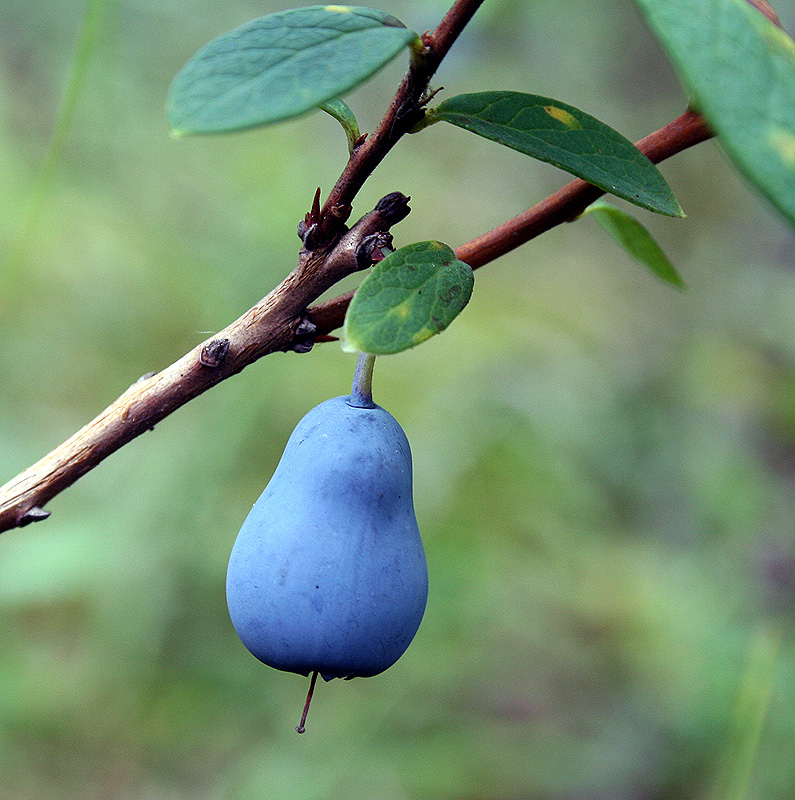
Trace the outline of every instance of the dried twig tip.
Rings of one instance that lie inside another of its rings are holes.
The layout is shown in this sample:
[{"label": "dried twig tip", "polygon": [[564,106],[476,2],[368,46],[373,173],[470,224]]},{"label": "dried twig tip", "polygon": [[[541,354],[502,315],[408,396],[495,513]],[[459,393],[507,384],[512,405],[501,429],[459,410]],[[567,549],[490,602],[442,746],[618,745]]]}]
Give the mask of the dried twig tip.
[{"label": "dried twig tip", "polygon": [[310,684],[305,703],[300,722],[298,726],[296,726],[296,732],[300,734],[305,733],[305,724],[308,712],[315,686],[318,675],[318,671],[313,671],[311,675]]},{"label": "dried twig tip", "polygon": [[375,210],[379,212],[388,226],[392,226],[403,220],[411,212],[408,203],[411,198],[404,195],[400,192],[395,191],[381,198],[375,206]]},{"label": "dried twig tip", "polygon": [[24,513],[19,520],[17,527],[22,527],[46,519],[50,516],[51,512],[37,506],[34,506]]}]

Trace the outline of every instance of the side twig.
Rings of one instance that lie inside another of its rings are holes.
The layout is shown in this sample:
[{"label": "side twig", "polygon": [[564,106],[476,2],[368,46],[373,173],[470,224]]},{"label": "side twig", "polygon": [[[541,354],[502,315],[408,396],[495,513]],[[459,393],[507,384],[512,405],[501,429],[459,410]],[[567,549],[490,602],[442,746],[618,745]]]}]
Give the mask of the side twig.
[{"label": "side twig", "polygon": [[[573,220],[604,192],[600,189],[579,179],[574,180],[536,205],[493,229],[458,247],[455,252],[458,258],[476,269],[507,253],[561,223]],[[703,119],[693,111],[688,112],[657,131],[638,141],[636,145],[652,162],[656,163],[710,138],[712,134]],[[316,327],[318,335],[327,334],[342,325],[347,308],[353,295],[352,291],[308,309],[308,316]]]}]

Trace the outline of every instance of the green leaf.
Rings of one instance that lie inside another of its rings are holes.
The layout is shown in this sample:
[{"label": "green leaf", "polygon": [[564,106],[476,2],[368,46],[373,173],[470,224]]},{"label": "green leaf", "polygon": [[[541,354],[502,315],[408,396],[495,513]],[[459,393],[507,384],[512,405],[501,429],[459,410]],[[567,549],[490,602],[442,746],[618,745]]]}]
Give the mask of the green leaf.
[{"label": "green leaf", "polygon": [[595,218],[624,248],[630,255],[653,272],[661,279],[681,289],[685,287],[684,282],[665,254],[643,225],[629,215],[600,199],[588,207],[581,216],[592,214]]},{"label": "green leaf", "polygon": [[375,265],[354,296],[346,314],[344,330],[345,350],[356,350],[378,355],[400,352],[422,342],[445,329],[466,305],[471,295],[474,281],[472,268],[457,259],[453,250],[441,242],[427,241],[406,246],[392,253]]},{"label": "green leaf", "polygon": [[672,216],[684,216],[682,210],[660,172],[629,140],[597,119],[571,106],[546,97],[506,91],[495,91],[454,96],[427,112],[426,119],[428,124],[441,120],[448,122],[565,170],[611,193],[647,209]]},{"label": "green leaf", "polygon": [[708,121],[730,156],[741,170],[791,221],[795,222],[795,42],[761,13],[744,0],[636,0],[652,29],[668,52],[684,83],[692,94],[695,105]]},{"label": "green leaf", "polygon": [[368,78],[418,37],[395,18],[380,11],[361,7],[328,5],[286,10],[255,19],[213,40],[190,59],[173,81],[168,98],[168,119],[175,135],[227,132],[245,129],[295,117],[345,93]]},{"label": "green leaf", "polygon": [[319,108],[335,118],[342,126],[346,134],[348,145],[349,153],[352,154],[355,148],[356,143],[360,137],[360,132],[357,120],[349,106],[342,100],[335,98],[319,104]]}]

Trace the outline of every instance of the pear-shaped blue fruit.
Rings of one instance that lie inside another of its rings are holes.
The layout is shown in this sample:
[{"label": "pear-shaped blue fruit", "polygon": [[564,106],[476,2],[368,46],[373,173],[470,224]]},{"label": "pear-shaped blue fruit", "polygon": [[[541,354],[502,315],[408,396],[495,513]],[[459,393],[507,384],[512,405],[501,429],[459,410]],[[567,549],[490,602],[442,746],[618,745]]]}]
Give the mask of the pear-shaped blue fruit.
[{"label": "pear-shaped blue fruit", "polygon": [[396,420],[382,408],[354,394],[327,400],[310,411],[295,428],[272,478],[244,522],[231,553],[227,576],[227,601],[233,626],[249,651],[268,666],[305,675],[318,671],[325,679],[376,675],[391,666],[405,651],[417,631],[425,609],[428,587],[426,562],[413,507],[411,455],[408,440]]}]

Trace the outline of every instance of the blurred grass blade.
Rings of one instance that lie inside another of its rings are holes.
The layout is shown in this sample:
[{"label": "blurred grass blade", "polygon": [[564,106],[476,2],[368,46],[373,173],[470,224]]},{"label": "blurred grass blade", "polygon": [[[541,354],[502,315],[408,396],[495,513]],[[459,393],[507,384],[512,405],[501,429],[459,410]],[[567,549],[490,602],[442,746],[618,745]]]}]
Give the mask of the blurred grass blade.
[{"label": "blurred grass blade", "polygon": [[636,0],[645,17],[670,56],[682,80],[692,94],[695,105],[708,121],[726,150],[740,170],[795,224],[795,42],[785,33],[745,0]]},{"label": "blurred grass blade", "polygon": [[684,216],[680,206],[660,172],[630,141],[613,129],[591,116],[573,107],[551,98],[508,91],[495,91],[460,95],[448,99],[426,113],[426,125],[441,120],[458,126],[538,159],[552,164],[615,195],[653,211],[671,216]]},{"label": "blurred grass blade", "polygon": [[355,147],[356,143],[360,137],[360,132],[357,120],[349,106],[343,100],[337,99],[332,99],[320,104],[319,108],[335,118],[342,126],[346,134],[348,145],[349,153],[352,154]]},{"label": "blurred grass blade", "polygon": [[759,623],[749,644],[747,660],[734,710],[732,724],[712,800],[748,800],[754,796],[749,791],[770,706],[776,672],[779,665],[782,640],[782,630],[779,623],[766,620]]},{"label": "blurred grass blade", "polygon": [[78,101],[85,85],[88,70],[100,28],[100,23],[106,0],[87,0],[80,32],[76,46],[66,87],[51,137],[33,186],[30,199],[26,208],[17,234],[11,245],[0,275],[0,311],[2,311],[2,300],[17,279],[26,253],[40,219],[57,164],[63,150]]},{"label": "blurred grass blade", "polygon": [[599,200],[588,207],[581,216],[592,215],[606,231],[610,233],[632,257],[647,267],[661,279],[681,289],[685,287],[684,282],[663,251],[644,226],[631,216],[606,202]]},{"label": "blurred grass blade", "polygon": [[418,37],[395,18],[380,11],[362,7],[329,5],[291,9],[257,18],[215,39],[193,56],[174,79],[168,96],[168,116],[174,135],[217,133],[247,129],[297,116],[345,93],[368,78]]},{"label": "blurred grass blade", "polygon": [[395,353],[413,347],[445,329],[467,304],[472,292],[474,280],[472,268],[457,259],[453,250],[441,242],[427,241],[409,245],[392,253],[375,265],[354,296],[346,315],[344,327],[345,350],[365,352],[377,355]]}]

